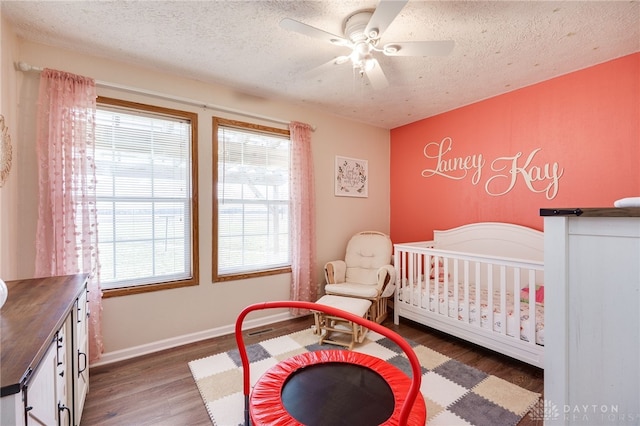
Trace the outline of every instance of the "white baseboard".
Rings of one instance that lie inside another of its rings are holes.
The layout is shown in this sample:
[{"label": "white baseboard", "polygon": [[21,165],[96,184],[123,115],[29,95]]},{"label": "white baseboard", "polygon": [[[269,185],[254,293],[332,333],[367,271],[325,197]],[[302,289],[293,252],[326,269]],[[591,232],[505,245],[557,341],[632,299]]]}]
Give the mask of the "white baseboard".
[{"label": "white baseboard", "polygon": [[[235,324],[202,331],[179,336],[125,349],[104,353],[98,361],[91,363],[90,368],[105,365],[172,348],[199,341],[234,333],[235,329]],[[294,318],[287,312],[250,320],[245,320],[243,329],[250,329]]]}]

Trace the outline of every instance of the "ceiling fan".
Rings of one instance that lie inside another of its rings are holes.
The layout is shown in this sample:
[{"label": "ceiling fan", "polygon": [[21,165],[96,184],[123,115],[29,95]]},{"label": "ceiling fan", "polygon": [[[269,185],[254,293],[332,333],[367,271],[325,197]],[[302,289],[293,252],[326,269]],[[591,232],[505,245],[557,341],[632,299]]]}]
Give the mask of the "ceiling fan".
[{"label": "ceiling fan", "polygon": [[334,58],[327,64],[338,65],[351,61],[354,69],[362,78],[365,74],[373,88],[377,90],[387,87],[389,83],[374,54],[379,53],[389,56],[446,56],[451,52],[454,46],[454,41],[450,40],[434,41],[416,41],[380,43],[380,39],[388,27],[406,4],[409,0],[381,0],[375,10],[363,10],[355,12],[345,20],[343,28],[344,36],[338,36],[323,30],[289,18],[285,18],[280,21],[280,26],[285,29],[330,42],[334,45],[351,49],[351,54]]}]

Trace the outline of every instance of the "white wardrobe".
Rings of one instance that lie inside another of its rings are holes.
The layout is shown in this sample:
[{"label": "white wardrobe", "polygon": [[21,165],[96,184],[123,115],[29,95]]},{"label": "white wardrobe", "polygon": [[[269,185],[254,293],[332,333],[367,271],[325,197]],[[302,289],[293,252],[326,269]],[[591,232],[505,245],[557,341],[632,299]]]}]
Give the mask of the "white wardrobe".
[{"label": "white wardrobe", "polygon": [[583,209],[541,209],[540,213],[544,218],[545,247],[545,369],[544,378],[545,424],[640,425],[640,208],[588,208]]}]

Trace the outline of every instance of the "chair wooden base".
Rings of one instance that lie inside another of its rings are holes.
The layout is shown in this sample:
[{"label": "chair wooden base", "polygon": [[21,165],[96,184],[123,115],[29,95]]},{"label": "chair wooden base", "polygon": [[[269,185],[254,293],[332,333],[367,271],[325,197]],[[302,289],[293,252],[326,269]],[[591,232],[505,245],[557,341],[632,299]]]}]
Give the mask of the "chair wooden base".
[{"label": "chair wooden base", "polygon": [[[319,344],[328,343],[344,346],[351,351],[356,343],[362,343],[369,329],[343,318],[326,314],[322,312],[314,311],[315,328],[317,333],[320,335]],[[370,300],[331,295],[325,295],[319,299],[316,303],[337,308],[358,316],[365,318],[368,314],[372,304]]]},{"label": "chair wooden base", "polygon": [[387,302],[387,298],[379,298],[372,301],[372,303],[368,313],[368,319],[377,323],[380,324],[387,318],[388,314]]}]

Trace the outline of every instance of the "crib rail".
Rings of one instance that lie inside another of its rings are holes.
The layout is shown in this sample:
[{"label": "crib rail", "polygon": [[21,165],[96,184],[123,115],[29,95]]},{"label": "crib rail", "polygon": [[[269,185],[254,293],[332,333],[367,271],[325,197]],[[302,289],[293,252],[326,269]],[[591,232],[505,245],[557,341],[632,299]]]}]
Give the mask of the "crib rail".
[{"label": "crib rail", "polygon": [[[438,249],[433,241],[420,242],[394,245],[394,265],[396,269],[397,284],[394,308],[396,319],[404,310],[420,315],[425,314],[438,317],[443,321],[464,323],[464,327],[476,327],[484,332],[500,333],[505,338],[511,338],[536,345],[536,334],[537,314],[535,307],[536,286],[543,283],[544,269],[543,262],[524,259],[502,257]],[[531,304],[522,301],[523,289],[527,289]],[[524,330],[520,320],[521,310],[528,319]],[[510,311],[515,317],[510,318]]]}]

